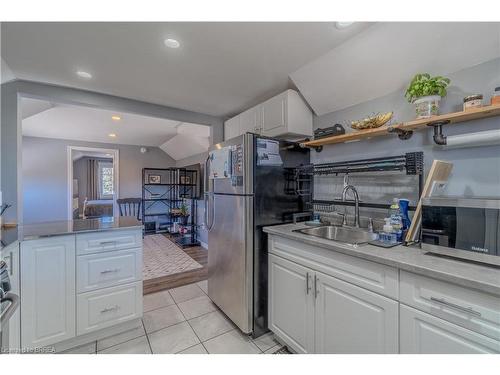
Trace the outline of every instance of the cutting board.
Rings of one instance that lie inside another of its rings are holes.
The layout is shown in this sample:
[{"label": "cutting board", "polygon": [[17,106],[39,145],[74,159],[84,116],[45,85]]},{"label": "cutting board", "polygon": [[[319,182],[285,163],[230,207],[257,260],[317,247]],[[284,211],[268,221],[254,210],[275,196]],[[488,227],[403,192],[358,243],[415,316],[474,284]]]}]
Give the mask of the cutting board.
[{"label": "cutting board", "polygon": [[422,198],[428,198],[431,194],[433,183],[436,181],[447,181],[451,172],[454,163],[438,160],[434,160],[424,185],[423,189],[422,194],[419,201],[412,221],[406,237],[406,242],[414,242],[417,238],[419,231],[421,223],[422,202]]}]

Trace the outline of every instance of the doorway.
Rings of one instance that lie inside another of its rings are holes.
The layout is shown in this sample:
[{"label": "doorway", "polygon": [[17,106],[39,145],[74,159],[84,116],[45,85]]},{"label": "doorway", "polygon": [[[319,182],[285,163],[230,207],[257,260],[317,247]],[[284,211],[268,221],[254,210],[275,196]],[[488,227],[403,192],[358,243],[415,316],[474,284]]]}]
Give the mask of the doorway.
[{"label": "doorway", "polygon": [[119,216],[119,209],[117,203],[117,197],[119,197],[119,149],[113,149],[73,146],[67,146],[67,157],[68,179],[67,183],[68,189],[67,205],[68,209],[67,215],[69,220],[109,217]]}]

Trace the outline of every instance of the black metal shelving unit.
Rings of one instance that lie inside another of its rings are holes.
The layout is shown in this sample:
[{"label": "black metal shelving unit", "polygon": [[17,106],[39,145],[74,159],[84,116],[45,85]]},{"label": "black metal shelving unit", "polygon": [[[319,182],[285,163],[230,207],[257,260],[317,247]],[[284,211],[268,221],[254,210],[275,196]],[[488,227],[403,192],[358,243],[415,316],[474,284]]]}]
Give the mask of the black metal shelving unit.
[{"label": "black metal shelving unit", "polygon": [[[144,230],[145,234],[168,233],[171,235],[171,239],[180,246],[184,247],[200,245],[197,239],[197,227],[196,223],[197,211],[196,201],[197,197],[197,171],[183,168],[143,168],[142,173],[142,218],[144,225]],[[183,218],[178,212],[183,204],[188,205],[189,217],[187,223],[183,224]],[[179,232],[180,227],[188,229],[186,234]]]}]

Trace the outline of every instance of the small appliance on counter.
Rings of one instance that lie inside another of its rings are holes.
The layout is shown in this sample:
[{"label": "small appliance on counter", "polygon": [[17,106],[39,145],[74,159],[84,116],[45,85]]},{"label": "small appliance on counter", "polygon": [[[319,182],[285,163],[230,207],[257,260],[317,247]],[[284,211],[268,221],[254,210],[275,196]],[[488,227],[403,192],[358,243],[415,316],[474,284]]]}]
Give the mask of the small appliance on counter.
[{"label": "small appliance on counter", "polygon": [[480,198],[435,197],[422,199],[422,249],[433,253],[500,266],[500,199]]}]

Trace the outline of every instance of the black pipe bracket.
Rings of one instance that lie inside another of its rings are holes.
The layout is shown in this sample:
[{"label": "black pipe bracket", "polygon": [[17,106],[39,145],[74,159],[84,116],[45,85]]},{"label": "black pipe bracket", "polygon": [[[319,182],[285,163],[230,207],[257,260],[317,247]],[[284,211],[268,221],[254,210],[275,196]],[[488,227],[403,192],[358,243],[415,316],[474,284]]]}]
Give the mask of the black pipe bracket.
[{"label": "black pipe bracket", "polygon": [[452,121],[448,120],[442,120],[440,121],[436,121],[427,123],[427,126],[432,126],[434,129],[433,139],[436,144],[442,146],[447,144],[447,138],[443,133],[442,126],[448,124]]},{"label": "black pipe bracket", "polygon": [[413,131],[411,130],[405,130],[391,126],[389,127],[388,128],[388,132],[391,133],[396,133],[399,139],[402,140],[407,140],[411,138],[413,134]]}]

